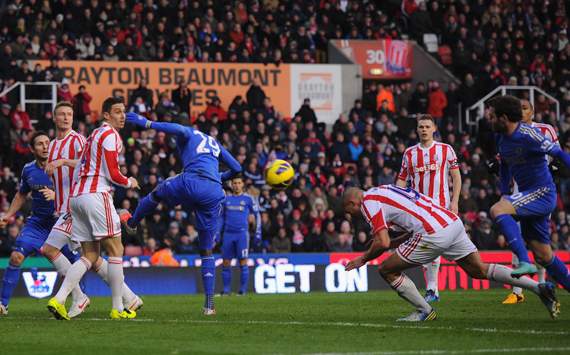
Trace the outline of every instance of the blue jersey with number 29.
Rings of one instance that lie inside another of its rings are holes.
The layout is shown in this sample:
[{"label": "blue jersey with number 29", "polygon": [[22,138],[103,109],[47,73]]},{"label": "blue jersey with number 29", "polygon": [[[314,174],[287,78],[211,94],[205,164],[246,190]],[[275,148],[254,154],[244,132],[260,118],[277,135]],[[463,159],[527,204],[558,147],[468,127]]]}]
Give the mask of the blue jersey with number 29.
[{"label": "blue jersey with number 29", "polygon": [[235,159],[223,146],[216,141],[216,139],[190,127],[176,125],[178,130],[176,135],[177,139],[177,147],[182,160],[184,173],[205,178],[221,183],[222,176],[219,171],[219,160],[223,161],[235,173],[241,170],[239,163]]}]

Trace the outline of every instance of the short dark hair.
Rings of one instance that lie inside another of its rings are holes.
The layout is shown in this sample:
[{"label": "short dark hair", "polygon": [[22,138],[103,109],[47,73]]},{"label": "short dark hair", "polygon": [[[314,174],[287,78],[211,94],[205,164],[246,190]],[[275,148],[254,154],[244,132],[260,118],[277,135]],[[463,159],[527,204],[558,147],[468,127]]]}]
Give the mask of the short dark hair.
[{"label": "short dark hair", "polygon": [[434,117],[430,114],[418,114],[417,118],[417,122],[424,120],[428,120],[432,122],[435,126],[436,124]]},{"label": "short dark hair", "polygon": [[102,108],[102,112],[105,113],[110,113],[112,106],[118,104],[124,104],[124,101],[122,97],[117,97],[113,96],[108,98],[103,102]]},{"label": "short dark hair", "polygon": [[73,111],[73,104],[71,102],[67,101],[61,101],[56,104],[54,109],[53,111],[54,115],[56,111],[61,107],[68,107],[72,109]]},{"label": "short dark hair", "polygon": [[487,101],[487,106],[494,108],[496,117],[499,117],[505,115],[510,122],[518,122],[522,120],[522,112],[521,103],[519,99],[513,96],[509,95],[502,96],[496,96]]},{"label": "short dark hair", "polygon": [[35,131],[32,136],[30,141],[33,148],[34,144],[35,146],[35,141],[38,137],[43,136],[49,137],[47,133],[43,131]]},{"label": "short dark hair", "polygon": [[230,179],[232,180],[236,179],[240,179],[244,180],[244,177],[242,173],[239,173],[235,175]]}]

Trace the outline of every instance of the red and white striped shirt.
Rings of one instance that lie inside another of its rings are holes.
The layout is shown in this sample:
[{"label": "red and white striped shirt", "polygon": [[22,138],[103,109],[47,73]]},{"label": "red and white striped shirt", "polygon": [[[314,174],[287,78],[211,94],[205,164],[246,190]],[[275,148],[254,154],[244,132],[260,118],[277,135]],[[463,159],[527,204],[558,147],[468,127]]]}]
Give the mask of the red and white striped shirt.
[{"label": "red and white striped shirt", "polygon": [[[76,160],[81,158],[86,142],[86,138],[82,135],[72,130],[62,139],[55,139],[50,142],[48,150],[48,163],[62,159]],[[61,214],[69,212],[69,196],[71,191],[75,168],[64,165],[55,170],[52,177],[55,189],[55,208],[57,213]]]},{"label": "red and white striped shirt", "polygon": [[373,233],[392,227],[414,234],[433,234],[443,229],[458,219],[458,216],[445,208],[439,206],[437,202],[426,196],[410,188],[401,188],[394,185],[383,185],[378,187],[372,188],[364,192],[361,209],[365,219],[371,226]]},{"label": "red and white striped shirt", "polygon": [[130,180],[119,171],[118,156],[123,148],[122,139],[116,130],[106,123],[93,131],[87,140],[78,175],[74,182],[72,195],[73,197],[88,193],[107,192],[111,191],[113,183],[114,184],[126,187],[130,187]]},{"label": "red and white striped shirt", "polygon": [[538,128],[542,134],[554,143],[558,143],[559,140],[555,130],[554,127],[549,124],[536,122],[532,122],[530,126]]},{"label": "red and white striped shirt", "polygon": [[456,154],[450,145],[434,141],[430,147],[424,148],[419,144],[409,147],[404,153],[401,169],[398,178],[405,181],[410,180],[412,188],[433,199],[442,207],[448,208],[450,204],[449,180],[448,175],[450,170],[459,168]]}]

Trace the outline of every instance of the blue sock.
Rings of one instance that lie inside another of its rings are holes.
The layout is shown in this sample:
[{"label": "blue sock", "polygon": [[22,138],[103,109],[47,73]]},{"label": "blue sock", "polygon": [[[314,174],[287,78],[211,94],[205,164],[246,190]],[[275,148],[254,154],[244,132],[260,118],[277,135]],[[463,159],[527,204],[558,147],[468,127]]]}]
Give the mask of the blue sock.
[{"label": "blue sock", "polygon": [[223,288],[223,293],[228,295],[231,291],[231,266],[223,266],[222,270]]},{"label": "blue sock", "polygon": [[69,260],[71,264],[75,263],[81,257],[79,253],[75,253],[69,249],[69,248],[66,244],[61,250],[61,251],[65,257]]},{"label": "blue sock", "polygon": [[564,289],[570,292],[570,275],[568,270],[565,264],[556,256],[554,256],[550,263],[544,266],[550,276],[561,285],[562,285]]},{"label": "blue sock", "polygon": [[155,210],[158,205],[158,202],[156,202],[151,198],[152,193],[140,200],[136,209],[134,213],[127,223],[129,227],[133,228],[137,226],[143,218]]},{"label": "blue sock", "polygon": [[247,292],[247,288],[249,276],[249,269],[247,265],[243,265],[241,266],[240,267],[241,271],[240,280],[240,293],[244,294]]},{"label": "blue sock", "polygon": [[520,263],[521,262],[531,263],[520,230],[519,226],[511,215],[500,215],[495,220],[497,224],[498,224],[508,243],[509,247],[512,251],[518,258]]},{"label": "blue sock", "polygon": [[3,280],[3,284],[1,296],[1,302],[4,306],[8,306],[9,302],[14,290],[18,283],[20,276],[21,271],[20,267],[9,264],[5,272]]},{"label": "blue sock", "polygon": [[203,283],[204,291],[206,297],[204,306],[205,308],[214,309],[214,299],[215,273],[215,262],[213,256],[207,256],[201,258],[202,262],[201,271]]}]

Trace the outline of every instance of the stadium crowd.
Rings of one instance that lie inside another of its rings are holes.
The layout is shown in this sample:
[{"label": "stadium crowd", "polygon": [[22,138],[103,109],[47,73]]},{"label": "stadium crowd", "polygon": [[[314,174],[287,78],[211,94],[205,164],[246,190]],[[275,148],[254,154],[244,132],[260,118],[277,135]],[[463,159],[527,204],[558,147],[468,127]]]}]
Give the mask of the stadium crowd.
[{"label": "stadium crowd", "polygon": [[[405,148],[417,142],[414,113],[431,113],[438,121],[439,139],[451,145],[459,156],[463,187],[458,208],[474,242],[481,249],[506,249],[504,237],[498,234],[488,216],[489,207],[499,198],[495,177],[483,163],[494,154],[488,149],[489,135],[486,119],[481,120],[478,132],[459,131],[458,105],[468,106],[499,84],[537,85],[561,102],[561,118],[557,121],[553,106],[543,94],[536,97],[535,120],[555,125],[563,147],[570,148],[570,46],[567,39],[568,9],[563,0],[551,1],[545,7],[540,0],[448,2],[404,0],[400,5],[392,2],[262,1],[241,2],[225,1],[148,1],[142,2],[76,1],[12,1],[3,15],[0,30],[0,90],[18,81],[63,81],[57,60],[148,60],[182,62],[325,62],[328,38],[412,38],[421,41],[421,33],[436,32],[441,45],[450,50],[450,58],[440,57],[462,81],[461,85],[450,84],[445,87],[434,80],[427,83],[366,83],[363,97],[331,127],[324,127],[307,101],[293,117],[282,117],[257,83],[230,103],[213,100],[202,115],[189,117],[191,98],[184,83],[155,99],[143,81],[128,99],[128,109],[157,120],[192,124],[221,141],[243,165],[248,192],[258,198],[262,213],[263,244],[252,246],[255,251],[289,252],[364,251],[368,238],[363,221],[346,221],[340,201],[343,186],[356,183],[365,187],[394,182]],[[141,191],[116,189],[115,204],[133,210],[139,198],[150,192],[158,182],[182,170],[171,138],[159,132],[141,132],[128,126],[122,133],[126,147],[122,169],[142,182]],[[18,175],[24,163],[31,160],[28,141],[32,129],[53,130],[50,111],[36,107],[23,113],[15,96],[4,97],[0,111],[0,211],[6,210],[17,188]],[[168,210],[161,205],[134,237],[125,237],[128,253],[149,255],[166,246],[177,253],[197,253],[197,237],[192,218],[180,209]],[[551,220],[553,248],[570,250],[570,215],[570,179],[566,171],[559,171],[559,206]],[[286,191],[276,192],[264,185],[262,171],[267,162],[278,157],[292,162],[298,171],[294,185]],[[72,93],[65,82],[58,89],[58,98],[74,102],[77,129],[86,136],[96,123],[91,119],[89,86]],[[23,216],[0,232],[0,255],[6,256],[24,221]],[[26,60],[51,59],[49,67],[31,67]],[[31,118],[39,120],[33,128]]]}]

